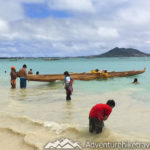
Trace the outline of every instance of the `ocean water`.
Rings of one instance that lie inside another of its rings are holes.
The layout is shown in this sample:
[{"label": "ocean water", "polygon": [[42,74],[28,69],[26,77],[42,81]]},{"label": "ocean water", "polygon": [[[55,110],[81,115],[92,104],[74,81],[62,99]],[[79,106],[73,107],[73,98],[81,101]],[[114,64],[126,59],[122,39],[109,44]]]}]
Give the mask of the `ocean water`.
[{"label": "ocean water", "polygon": [[[145,57],[143,58],[93,58],[89,59],[81,58],[74,58],[49,61],[42,59],[23,59],[16,61],[11,61],[8,59],[1,59],[0,62],[0,135],[0,146],[7,150],[12,149],[18,150],[22,149],[24,150],[37,149],[42,150],[47,143],[63,138],[67,138],[80,143],[84,149],[88,149],[84,147],[86,141],[101,142],[110,141],[108,142],[129,141],[150,142],[150,91],[149,93],[150,85],[150,57]],[[17,79],[17,89],[10,89],[10,66],[16,66],[16,70],[19,70],[23,64],[27,64],[28,70],[32,67],[34,74],[37,70],[42,74],[62,73],[66,70],[72,72],[88,72],[93,69],[97,68],[101,70],[107,69],[109,71],[117,71],[140,70],[146,68],[146,72],[136,76],[116,78],[105,80],[79,81],[74,81],[73,85],[74,89],[71,102],[66,102],[64,86],[62,81],[58,81],[51,83],[33,82],[31,81],[27,82],[27,89],[19,89],[19,79]],[[104,103],[109,99],[114,99],[116,102],[116,106],[105,124],[104,130],[102,134],[96,135],[88,133],[88,115],[92,106],[98,103]],[[135,85],[131,84],[135,77],[139,80],[140,84]]]}]

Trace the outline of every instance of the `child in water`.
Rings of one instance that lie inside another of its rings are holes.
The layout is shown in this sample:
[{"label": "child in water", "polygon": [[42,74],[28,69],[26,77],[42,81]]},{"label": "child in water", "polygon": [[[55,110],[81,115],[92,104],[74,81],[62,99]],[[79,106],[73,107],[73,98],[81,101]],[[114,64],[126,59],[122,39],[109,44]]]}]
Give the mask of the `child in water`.
[{"label": "child in water", "polygon": [[132,83],[135,84],[139,84],[138,79],[136,77]]}]

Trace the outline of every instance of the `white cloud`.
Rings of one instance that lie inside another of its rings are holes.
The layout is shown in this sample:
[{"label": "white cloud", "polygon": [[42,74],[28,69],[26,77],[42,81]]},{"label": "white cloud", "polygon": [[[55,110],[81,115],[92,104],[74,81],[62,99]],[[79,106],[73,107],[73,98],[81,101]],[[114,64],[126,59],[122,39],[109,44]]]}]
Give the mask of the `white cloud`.
[{"label": "white cloud", "polygon": [[49,0],[49,8],[56,10],[63,10],[69,13],[76,14],[70,17],[59,18],[51,17],[44,19],[36,19],[28,18],[25,14],[23,9],[22,2],[29,3],[43,3],[45,0],[8,0],[4,1],[0,0],[0,56],[11,55],[12,50],[14,55],[23,56],[64,56],[68,55],[72,56],[77,55],[86,55],[99,54],[107,50],[109,50],[117,46],[122,47],[131,47],[150,52],[149,36],[150,30],[150,16],[149,12],[150,6],[150,2],[146,0],[104,0]]},{"label": "white cloud", "polygon": [[145,41],[145,43],[150,44],[150,41]]},{"label": "white cloud", "polygon": [[5,33],[9,31],[9,27],[8,23],[1,19],[0,20],[0,33]]},{"label": "white cloud", "polygon": [[119,34],[117,30],[113,28],[99,27],[98,31],[98,35],[99,34],[101,38],[109,39],[118,38],[119,36]]},{"label": "white cloud", "polygon": [[119,12],[119,17],[126,22],[131,23],[129,24],[141,25],[145,25],[150,22],[150,16],[149,11],[142,9],[132,8],[128,8],[130,9],[127,9],[123,11],[123,10]]},{"label": "white cloud", "polygon": [[24,17],[24,13],[20,3],[14,1],[8,0],[4,1],[0,0],[0,18],[5,19],[3,20],[7,20],[9,21],[22,19]]},{"label": "white cloud", "polygon": [[0,18],[4,19],[5,20],[11,21],[16,20],[20,20],[25,18],[24,12],[22,4],[25,3],[43,3],[46,1],[44,0],[0,0]]},{"label": "white cloud", "polygon": [[78,12],[93,12],[95,11],[91,0],[50,0],[49,2],[49,6],[51,9],[60,10],[66,10]]},{"label": "white cloud", "polygon": [[[28,3],[44,3],[46,1],[44,0],[19,0],[21,2]],[[18,0],[12,0],[17,2]]]},{"label": "white cloud", "polygon": [[132,25],[146,25],[150,23],[150,15],[149,11],[150,7],[150,1],[146,0],[133,0],[129,2],[129,6],[128,4],[127,6],[122,8],[123,9],[119,9],[117,16],[123,21]]}]

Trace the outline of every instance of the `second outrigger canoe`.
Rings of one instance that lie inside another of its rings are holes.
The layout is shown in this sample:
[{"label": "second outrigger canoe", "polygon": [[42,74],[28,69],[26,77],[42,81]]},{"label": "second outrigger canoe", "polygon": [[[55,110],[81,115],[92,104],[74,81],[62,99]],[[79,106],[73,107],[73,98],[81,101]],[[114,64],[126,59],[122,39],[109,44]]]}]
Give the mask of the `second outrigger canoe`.
[{"label": "second outrigger canoe", "polygon": [[[30,81],[35,81],[46,82],[50,82],[58,80],[64,80],[64,75],[62,74],[48,74],[46,75],[28,75],[27,79]],[[102,73],[73,73],[69,75],[71,76],[73,80],[87,80],[102,79],[104,78],[104,74]],[[145,72],[145,67],[143,70],[133,71],[135,70],[130,71],[118,72],[109,72],[108,71],[107,78],[120,77],[124,77],[136,75],[140,74]]]}]

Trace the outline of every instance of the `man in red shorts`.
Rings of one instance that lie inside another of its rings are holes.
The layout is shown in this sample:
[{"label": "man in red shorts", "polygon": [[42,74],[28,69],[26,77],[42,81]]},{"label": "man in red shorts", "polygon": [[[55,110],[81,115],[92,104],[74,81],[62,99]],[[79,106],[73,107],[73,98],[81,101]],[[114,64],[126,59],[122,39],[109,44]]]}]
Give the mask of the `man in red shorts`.
[{"label": "man in red shorts", "polygon": [[89,132],[93,133],[95,131],[97,133],[101,133],[104,126],[104,125],[103,121],[104,123],[105,119],[106,121],[112,111],[112,108],[115,107],[115,101],[113,100],[108,100],[106,104],[96,104],[91,110],[89,114]]}]

